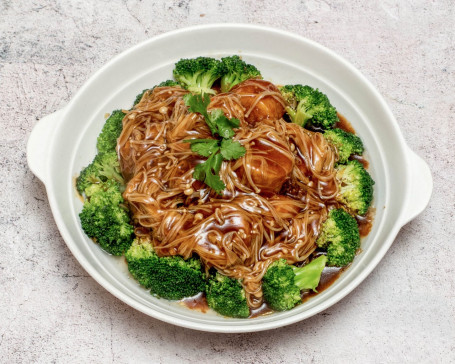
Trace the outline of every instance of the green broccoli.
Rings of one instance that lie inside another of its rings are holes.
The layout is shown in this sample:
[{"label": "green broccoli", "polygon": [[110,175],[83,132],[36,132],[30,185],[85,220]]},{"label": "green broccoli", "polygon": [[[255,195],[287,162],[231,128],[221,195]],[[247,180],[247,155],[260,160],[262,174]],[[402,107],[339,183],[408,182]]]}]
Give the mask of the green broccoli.
[{"label": "green broccoli", "polygon": [[319,247],[327,250],[328,265],[333,266],[344,267],[353,261],[356,252],[360,245],[360,239],[358,227],[356,219],[344,210],[340,208],[331,210],[326,221],[322,225],[320,233],[316,242]]},{"label": "green broccoli", "polygon": [[327,96],[318,90],[306,85],[307,86],[298,85],[286,85],[280,89],[282,95],[288,104],[288,105],[285,109],[292,122],[304,127],[311,126],[321,128],[325,130],[332,128],[335,123],[338,122],[337,110],[331,104]]},{"label": "green broccoli", "polygon": [[227,92],[233,88],[236,85],[248,79],[255,78],[262,78],[259,70],[254,66],[250,64],[245,63],[239,56],[236,55],[228,57],[221,58],[221,67],[222,71],[221,84],[221,92]]},{"label": "green broccoli", "polygon": [[147,239],[136,238],[133,242],[131,246],[125,254],[125,257],[128,263],[128,268],[130,272],[137,281],[143,286],[148,289],[152,288],[151,287],[151,273],[151,266],[157,258],[156,254],[150,241]]},{"label": "green broccoli", "polygon": [[120,171],[120,167],[117,154],[114,150],[109,152],[97,154],[91,164],[82,170],[79,176],[76,180],[76,187],[81,196],[90,185],[107,181],[108,179],[112,179],[116,181],[120,184],[120,188],[123,189],[124,181]]},{"label": "green broccoli", "polygon": [[171,80],[167,80],[162,82],[156,87],[174,87],[179,86],[180,88],[180,86],[177,81]]},{"label": "green broccoli", "polygon": [[357,214],[361,215],[365,215],[373,199],[373,186],[375,182],[359,161],[355,160],[351,160],[344,165],[338,165],[336,168],[336,177],[339,187],[339,191],[337,197],[336,196],[337,201],[347,206],[348,209]]},{"label": "green broccoli", "polygon": [[207,285],[206,294],[208,304],[212,309],[221,314],[228,317],[245,318],[250,314],[248,305],[246,299],[245,292],[241,284],[238,280],[222,275],[217,272],[214,276],[210,277],[209,281]]},{"label": "green broccoli", "polygon": [[327,130],[324,134],[324,136],[330,144],[334,146],[337,149],[339,158],[338,163],[342,164],[346,163],[351,155],[362,155],[364,150],[363,144],[361,139],[357,136],[353,134],[338,128]]},{"label": "green broccoli", "polygon": [[92,238],[106,251],[114,255],[122,255],[130,246],[133,240],[133,227],[130,223],[130,219],[128,211],[123,205],[124,201],[121,194],[118,183],[113,180],[107,180],[106,182],[93,184],[86,188],[85,192],[88,198],[84,203],[82,212],[79,214],[82,228],[87,235]]},{"label": "green broccoli", "polygon": [[327,261],[327,257],[322,255],[312,261],[304,266],[300,267],[296,267],[287,263],[285,259],[278,260],[271,264],[263,278],[263,293],[265,302],[273,309],[277,311],[282,311],[291,309],[301,302],[301,290],[311,290],[315,291],[319,283],[321,275]]},{"label": "green broccoli", "polygon": [[221,77],[222,73],[221,62],[213,58],[205,57],[197,57],[199,58],[187,59],[182,59],[175,64],[175,68],[173,74],[177,82],[186,89],[194,93],[198,93],[215,94],[216,92],[211,88],[215,81]]},{"label": "green broccoli", "polygon": [[167,80],[162,82],[156,86],[150,89],[144,89],[141,93],[136,96],[133,106],[133,108],[140,102],[142,98],[146,91],[152,90],[156,87],[163,87],[167,86],[172,87],[179,86],[179,85],[176,81],[172,80]]},{"label": "green broccoli", "polygon": [[199,259],[193,258],[186,260],[179,256],[158,257],[156,254],[150,241],[143,239],[142,240],[136,239],[125,255],[128,263],[129,272],[146,288],[151,289],[151,293],[159,297],[174,300],[178,300],[187,297],[193,296],[205,290],[205,280]]},{"label": "green broccoli", "polygon": [[122,121],[125,115],[127,115],[120,110],[114,110],[106,121],[101,132],[98,137],[97,142],[97,148],[99,153],[103,153],[112,151],[116,149],[117,144],[117,140],[121,133],[123,126]]}]

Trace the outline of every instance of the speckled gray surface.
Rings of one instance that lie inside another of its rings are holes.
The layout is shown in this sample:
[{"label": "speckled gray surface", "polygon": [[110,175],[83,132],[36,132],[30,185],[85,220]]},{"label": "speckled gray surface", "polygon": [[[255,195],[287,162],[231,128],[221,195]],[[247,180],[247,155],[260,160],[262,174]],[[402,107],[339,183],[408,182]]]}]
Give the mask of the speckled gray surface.
[{"label": "speckled gray surface", "polygon": [[[454,182],[455,136],[455,7],[452,0],[316,1],[285,1],[280,5],[275,1],[163,1],[2,1],[0,5],[0,174],[0,230],[1,234],[0,275],[1,298],[0,311],[0,362],[16,363],[79,362],[245,363],[344,362],[372,363],[389,362],[455,362],[455,275],[453,261],[455,254],[455,195]],[[88,276],[71,254],[57,231],[47,200],[45,188],[27,167],[25,150],[27,138],[38,119],[63,107],[92,73],[112,57],[142,40],[184,26],[216,22],[258,23],[292,31],[321,43],[348,59],[368,77],[384,96],[394,113],[409,145],[427,160],[433,172],[434,194],[426,211],[402,229],[391,249],[373,273],[350,295],[327,311],[303,322],[269,332],[229,335],[203,333],[172,326],[141,314],[115,298]]]}]

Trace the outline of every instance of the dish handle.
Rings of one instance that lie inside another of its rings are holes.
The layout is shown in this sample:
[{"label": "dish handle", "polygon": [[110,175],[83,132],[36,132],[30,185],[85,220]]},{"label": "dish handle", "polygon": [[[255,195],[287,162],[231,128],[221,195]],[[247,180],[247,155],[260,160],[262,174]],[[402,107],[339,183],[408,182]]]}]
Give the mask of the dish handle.
[{"label": "dish handle", "polygon": [[430,200],[433,188],[433,181],[430,168],[424,160],[413,151],[409,149],[408,156],[408,163],[410,176],[410,180],[408,194],[406,201],[406,206],[403,210],[402,217],[402,225],[406,224],[423,212]]},{"label": "dish handle", "polygon": [[46,185],[47,174],[48,172],[47,167],[49,160],[49,154],[52,137],[56,129],[57,123],[62,119],[65,109],[61,109],[51,114],[46,116],[39,120],[32,130],[27,143],[27,162],[31,171]]}]

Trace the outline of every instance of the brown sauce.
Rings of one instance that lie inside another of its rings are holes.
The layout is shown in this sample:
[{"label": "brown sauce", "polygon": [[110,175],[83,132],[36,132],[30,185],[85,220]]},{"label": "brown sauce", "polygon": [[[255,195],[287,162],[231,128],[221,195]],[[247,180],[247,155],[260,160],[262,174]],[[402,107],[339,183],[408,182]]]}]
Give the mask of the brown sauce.
[{"label": "brown sauce", "polygon": [[370,221],[364,224],[359,225],[359,229],[360,237],[366,237],[370,232],[372,228],[372,222]]},{"label": "brown sauce", "polygon": [[270,314],[274,312],[271,308],[270,309],[266,303],[263,303],[259,308],[251,310],[251,314],[250,314],[249,318],[254,318]]},{"label": "brown sauce", "polygon": [[368,210],[367,214],[365,216],[361,216],[357,215],[356,218],[359,229],[359,233],[361,238],[366,237],[370,232],[372,228],[373,221],[375,213],[375,209],[371,207]]},{"label": "brown sauce", "polygon": [[335,125],[335,126],[333,127],[338,128],[350,133],[355,134],[355,130],[351,124],[342,114],[338,113],[337,114],[339,120]]},{"label": "brown sauce", "polygon": [[321,275],[320,281],[318,287],[316,288],[317,292],[309,291],[302,293],[302,302],[305,302],[312,297],[313,297],[325,290],[333,284],[339,277],[345,268],[335,267],[325,267]]},{"label": "brown sauce", "polygon": [[362,156],[356,155],[352,155],[350,159],[356,160],[360,162],[366,170],[369,166],[369,162]]},{"label": "brown sauce", "polygon": [[200,293],[192,297],[186,298],[180,301],[182,304],[190,309],[205,313],[209,310],[209,307],[204,293]]}]

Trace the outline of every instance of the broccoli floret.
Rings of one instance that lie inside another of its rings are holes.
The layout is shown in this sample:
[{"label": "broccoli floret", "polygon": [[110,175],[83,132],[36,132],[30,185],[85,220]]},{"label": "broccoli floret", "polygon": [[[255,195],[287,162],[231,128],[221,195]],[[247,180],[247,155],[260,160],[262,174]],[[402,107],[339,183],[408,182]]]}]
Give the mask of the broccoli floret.
[{"label": "broccoli floret", "polygon": [[81,196],[90,185],[107,181],[108,179],[112,179],[118,182],[123,190],[124,180],[120,171],[120,167],[117,154],[115,151],[110,151],[105,153],[101,153],[96,156],[90,165],[83,169],[76,181],[76,187]]},{"label": "broccoli floret", "polygon": [[206,294],[208,304],[212,309],[221,314],[228,317],[245,318],[250,314],[248,305],[246,299],[245,292],[241,284],[238,280],[222,275],[217,272],[214,276],[210,277],[209,281],[207,285]]},{"label": "broccoli floret", "polygon": [[255,78],[262,78],[259,70],[255,66],[248,64],[241,60],[239,56],[236,55],[228,57],[221,58],[222,77],[221,78],[221,92],[227,92],[233,88],[236,85],[248,79]]},{"label": "broccoli floret", "polygon": [[359,155],[363,155],[364,147],[362,141],[359,137],[353,134],[338,128],[327,130],[324,134],[324,136],[330,144],[334,146],[337,149],[339,158],[338,163],[343,164],[347,162],[350,156],[354,154]]},{"label": "broccoli floret", "polygon": [[97,142],[97,148],[99,153],[104,153],[112,151],[116,149],[117,140],[121,133],[123,127],[122,120],[126,114],[119,110],[114,110],[106,121],[101,132],[98,137]]},{"label": "broccoli floret", "polygon": [[108,180],[105,182],[92,184],[84,190],[87,197],[87,201],[89,201],[93,204],[111,203],[116,204],[123,204],[124,202],[119,185],[115,180]]},{"label": "broccoli floret", "polygon": [[169,256],[167,257],[161,257],[156,259],[151,267],[151,272],[150,283],[151,293],[164,298],[172,300],[177,300],[194,295],[205,290],[205,281],[201,266],[200,259],[192,258],[185,260],[179,256]]},{"label": "broccoli floret", "polygon": [[321,275],[327,261],[327,257],[323,255],[302,267],[296,267],[287,263],[285,259],[281,259],[271,264],[263,278],[263,291],[264,299],[271,308],[277,311],[282,311],[291,309],[302,301],[300,293],[303,290],[311,290],[315,291],[319,283]]},{"label": "broccoli floret", "polygon": [[82,228],[89,237],[94,239],[104,250],[114,255],[122,255],[130,246],[133,240],[133,227],[130,223],[130,218],[127,210],[123,205],[124,201],[121,194],[118,183],[112,179],[105,182],[91,185],[84,191],[89,198],[84,202],[83,211],[79,214]]},{"label": "broccoli floret", "polygon": [[168,80],[161,82],[159,85],[154,87],[150,89],[144,89],[141,93],[136,96],[133,106],[133,108],[140,102],[142,98],[146,91],[152,90],[156,87],[163,87],[167,86],[172,87],[179,86],[179,85],[176,81],[172,80]]},{"label": "broccoli floret", "polygon": [[200,292],[204,291],[206,282],[202,270],[200,260],[193,258],[185,261],[182,257],[178,256],[158,257],[154,251],[151,242],[145,239],[136,239],[130,248],[125,254],[128,264],[129,271],[138,281],[142,285],[146,288],[151,289],[151,293],[159,297],[174,300],[178,300],[187,297],[193,296]]},{"label": "broccoli floret", "polygon": [[128,263],[128,268],[130,272],[137,281],[143,286],[148,289],[152,288],[151,287],[151,266],[155,263],[156,259],[158,259],[151,243],[149,239],[142,239],[136,238],[131,246],[125,254],[125,257]]},{"label": "broccoli floret", "polygon": [[175,64],[175,68],[173,72],[174,77],[179,84],[191,92],[197,93],[216,94],[215,90],[211,89],[214,82],[222,76],[221,62],[213,58],[205,57],[199,57],[192,59],[182,59]]},{"label": "broccoli floret", "polygon": [[353,261],[356,252],[360,245],[360,239],[358,227],[356,219],[344,210],[340,208],[331,210],[326,221],[322,225],[319,236],[316,242],[318,246],[327,250],[328,265],[333,266],[344,267]]},{"label": "broccoli floret", "polygon": [[307,86],[298,85],[286,85],[280,89],[282,95],[288,104],[286,111],[292,122],[297,124],[303,127],[312,126],[321,128],[325,130],[332,128],[335,123],[339,121],[336,109],[331,104],[327,96],[318,90],[306,85]]},{"label": "broccoli floret", "polygon": [[162,82],[156,87],[171,87],[180,86],[177,81],[171,80],[167,80]]},{"label": "broccoli floret", "polygon": [[76,187],[81,196],[90,185],[97,183],[105,182],[109,179],[113,179],[122,186],[124,185],[124,181],[120,171],[120,168],[118,158],[116,151],[117,140],[122,130],[122,121],[125,114],[119,110],[115,110],[107,120],[97,140],[97,145],[98,153],[90,165],[89,165],[82,170],[76,181]]},{"label": "broccoli floret", "polygon": [[339,188],[339,192],[336,198],[339,202],[345,205],[348,209],[357,214],[364,215],[371,204],[373,197],[373,186],[375,182],[359,161],[355,160],[351,160],[344,165],[338,165],[336,168],[336,177]]}]

